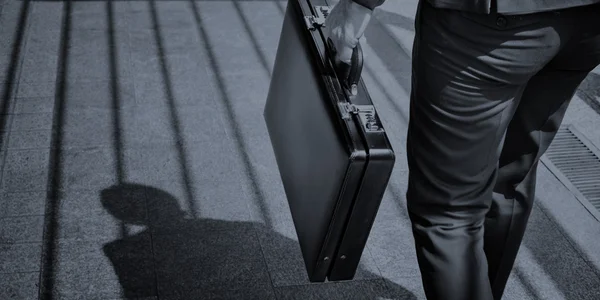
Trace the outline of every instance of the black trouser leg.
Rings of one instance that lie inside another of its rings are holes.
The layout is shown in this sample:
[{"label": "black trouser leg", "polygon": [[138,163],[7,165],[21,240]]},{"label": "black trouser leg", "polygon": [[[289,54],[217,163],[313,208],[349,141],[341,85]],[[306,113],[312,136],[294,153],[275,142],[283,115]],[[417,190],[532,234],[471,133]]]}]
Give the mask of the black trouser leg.
[{"label": "black trouser leg", "polygon": [[[583,71],[558,85],[561,90],[553,94],[555,105],[534,101],[536,91],[553,75],[558,61],[576,35],[573,20],[551,14],[534,15],[501,23],[496,22],[498,15],[480,16],[448,10],[436,10],[424,3],[418,13],[413,59],[413,83],[407,144],[409,171],[407,201],[424,288],[428,299],[461,300],[476,300],[499,299],[518,250],[530,210],[534,190],[537,153],[531,158],[521,155],[517,160],[530,159],[529,164],[512,171],[510,165],[516,166],[521,163],[505,163],[512,150],[501,151],[508,127],[507,144],[514,139],[513,131],[527,131],[535,122],[543,121],[542,131],[560,123],[562,115],[550,113],[565,108]],[[497,179],[501,182],[509,181],[519,177],[511,200],[499,198],[500,193],[494,193]],[[541,150],[549,140],[542,143],[533,143]],[[527,113],[538,113],[539,117],[527,118]],[[492,242],[496,243],[497,252],[490,250]]]},{"label": "black trouser leg", "polygon": [[[580,84],[591,70],[598,64],[600,56],[600,47],[596,48],[596,57],[590,57],[584,61],[578,60],[587,56],[586,49],[581,43],[575,43],[564,51],[570,58],[565,66],[560,60],[561,55],[531,79],[527,85],[516,113],[509,125],[500,157],[498,177],[495,186],[491,208],[486,216],[484,245],[489,267],[489,275],[495,300],[501,298],[519,249],[532,208],[535,196],[536,173],[539,160],[548,148],[561,124],[569,103]],[[575,57],[569,49],[576,49],[579,54]],[[600,37],[596,37],[597,42],[600,46]],[[592,39],[584,42],[596,42]]]}]

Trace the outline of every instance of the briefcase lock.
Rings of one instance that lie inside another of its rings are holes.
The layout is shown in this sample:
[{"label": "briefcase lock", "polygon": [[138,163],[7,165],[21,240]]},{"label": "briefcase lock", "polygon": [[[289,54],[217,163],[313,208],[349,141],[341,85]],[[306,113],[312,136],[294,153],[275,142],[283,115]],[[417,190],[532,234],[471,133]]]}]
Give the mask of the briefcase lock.
[{"label": "briefcase lock", "polygon": [[315,15],[308,16],[304,16],[306,24],[309,30],[315,30],[317,29],[325,26],[325,20],[326,18],[329,14],[331,10],[331,6],[315,6]]},{"label": "briefcase lock", "polygon": [[355,105],[348,102],[339,102],[338,106],[340,110],[341,117],[346,120],[351,118],[351,115],[357,115],[363,128],[365,132],[383,132],[384,130],[380,125],[376,117],[376,113],[375,109],[373,105]]}]

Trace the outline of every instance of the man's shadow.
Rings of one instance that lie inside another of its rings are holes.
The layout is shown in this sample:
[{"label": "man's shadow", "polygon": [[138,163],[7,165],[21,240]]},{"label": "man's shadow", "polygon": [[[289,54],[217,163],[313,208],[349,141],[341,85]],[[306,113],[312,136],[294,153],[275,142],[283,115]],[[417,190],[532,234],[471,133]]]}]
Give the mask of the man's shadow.
[{"label": "man's shadow", "polygon": [[[165,191],[147,186],[135,184],[123,184],[104,189],[101,193],[102,205],[111,215],[124,224],[142,226],[139,232],[131,234],[124,233],[121,238],[107,244],[103,248],[105,254],[110,260],[121,284],[124,298],[142,298],[156,296],[167,297],[172,296],[187,299],[275,299],[265,259],[270,259],[264,255],[257,237],[259,233],[280,253],[297,253],[297,242],[273,231],[262,224],[253,222],[238,222],[208,219],[188,219],[175,198]],[[382,288],[374,288],[369,286],[353,288],[339,299],[416,299],[415,295],[394,283],[384,279],[379,282]],[[331,299],[332,294],[325,289],[314,289],[313,293],[314,297]],[[296,264],[295,257],[290,257],[289,268]],[[286,268],[286,261],[279,261],[281,268]],[[339,286],[338,290],[343,292],[344,286]],[[371,290],[381,290],[376,294]]]}]

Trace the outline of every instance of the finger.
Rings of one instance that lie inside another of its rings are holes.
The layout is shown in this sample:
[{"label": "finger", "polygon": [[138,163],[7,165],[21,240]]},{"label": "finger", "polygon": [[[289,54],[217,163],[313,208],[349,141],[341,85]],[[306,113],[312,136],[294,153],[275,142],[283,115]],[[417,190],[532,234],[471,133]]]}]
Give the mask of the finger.
[{"label": "finger", "polygon": [[353,50],[352,48],[345,46],[344,46],[339,49],[338,50],[338,59],[343,62],[349,64],[351,63],[351,61]]},{"label": "finger", "polygon": [[367,39],[364,35],[359,38],[359,42],[361,45],[362,46],[366,45],[367,43]]}]

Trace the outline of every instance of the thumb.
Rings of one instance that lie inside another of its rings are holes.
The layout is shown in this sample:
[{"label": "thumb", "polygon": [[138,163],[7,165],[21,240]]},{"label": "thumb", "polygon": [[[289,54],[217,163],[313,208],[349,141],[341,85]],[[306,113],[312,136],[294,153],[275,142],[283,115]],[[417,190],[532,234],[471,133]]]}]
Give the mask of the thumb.
[{"label": "thumb", "polygon": [[[352,59],[352,55],[354,51],[354,48],[349,46],[345,43],[339,43],[340,45],[335,47],[338,49],[338,59],[348,64],[351,64]],[[363,57],[363,61],[364,60],[366,56],[365,49],[365,45],[367,44],[367,40],[365,36],[363,35],[356,41],[355,48],[359,42],[362,48]]]},{"label": "thumb", "polygon": [[353,52],[353,48],[350,47],[345,45],[341,45],[341,47],[337,49],[338,53],[338,59],[343,62],[349,64],[351,63],[352,54]]}]

